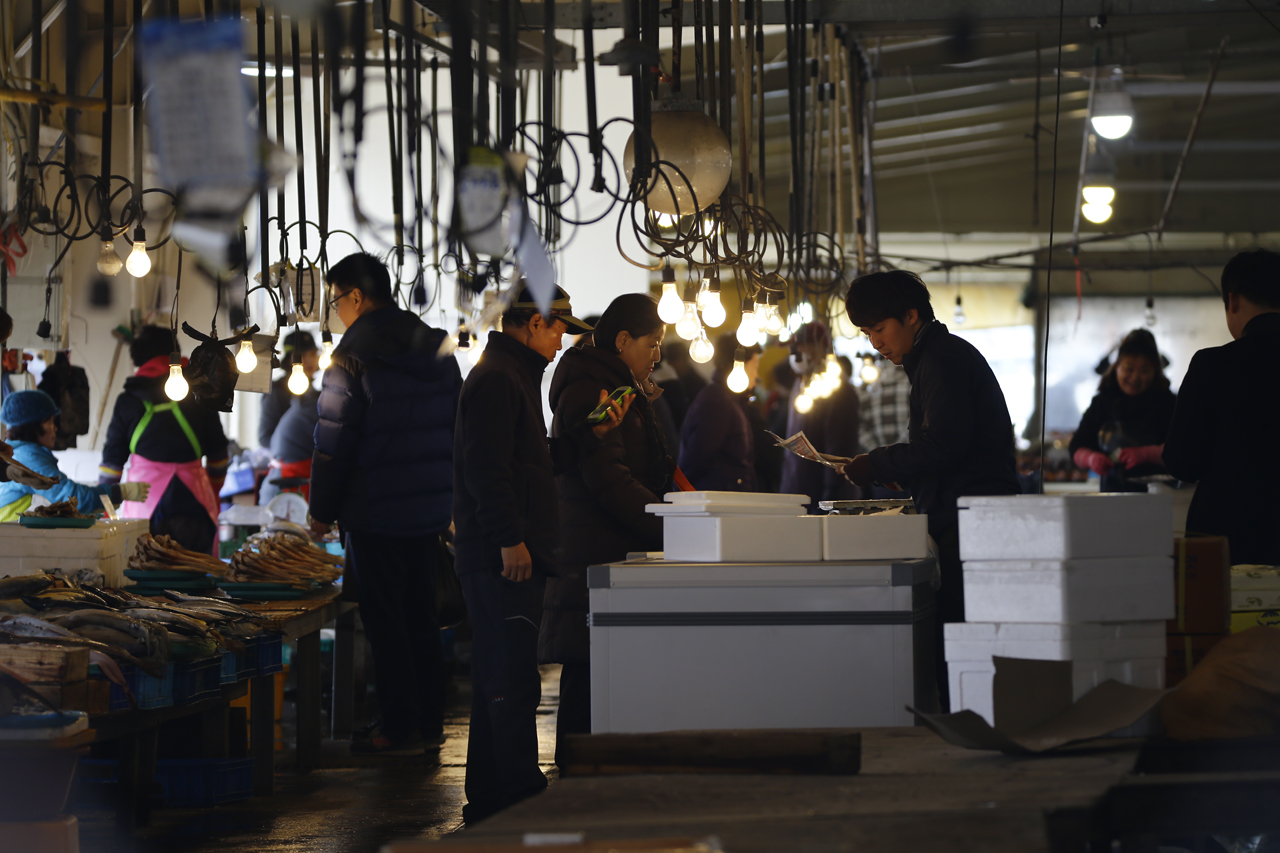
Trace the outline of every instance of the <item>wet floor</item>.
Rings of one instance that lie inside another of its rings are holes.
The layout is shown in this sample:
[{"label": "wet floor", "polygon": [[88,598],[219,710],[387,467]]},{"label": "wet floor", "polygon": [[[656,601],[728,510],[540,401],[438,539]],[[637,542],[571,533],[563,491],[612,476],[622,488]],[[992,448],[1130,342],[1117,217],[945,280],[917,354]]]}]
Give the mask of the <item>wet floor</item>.
[{"label": "wet floor", "polygon": [[[438,752],[415,758],[352,757],[346,742],[325,741],[322,768],[305,775],[293,773],[291,754],[277,753],[276,795],[208,809],[154,809],[150,826],[129,837],[117,836],[113,813],[104,808],[75,806],[72,810],[80,820],[81,853],[205,853],[209,851],[261,851],[265,853],[374,853],[391,840],[437,838],[461,828],[470,689],[462,680],[446,721],[447,741]],[[538,712],[540,756],[544,772],[554,779],[555,714],[558,703],[559,667],[543,669],[543,700]]]}]

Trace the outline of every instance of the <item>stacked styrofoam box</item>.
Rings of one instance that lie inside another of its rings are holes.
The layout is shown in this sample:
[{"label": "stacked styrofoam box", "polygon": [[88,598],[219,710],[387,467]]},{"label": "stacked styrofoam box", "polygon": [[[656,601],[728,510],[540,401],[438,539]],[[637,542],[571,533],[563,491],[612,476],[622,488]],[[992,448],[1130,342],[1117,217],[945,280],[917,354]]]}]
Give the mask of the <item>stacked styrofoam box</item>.
[{"label": "stacked styrofoam box", "polygon": [[822,517],[823,560],[891,560],[924,558],[928,556],[928,538],[927,515],[876,513],[868,515],[829,515]]},{"label": "stacked styrofoam box", "polygon": [[647,511],[664,518],[664,558],[669,561],[712,562],[805,562],[822,560],[821,518],[804,514],[808,496],[708,491],[667,493],[666,503],[647,505]]},{"label": "stacked styrofoam box", "polygon": [[972,709],[994,724],[992,697],[993,657],[1072,661],[1073,693],[1076,699],[1108,678],[1143,687],[1163,687],[1165,651],[1164,621],[1174,616],[1172,507],[1169,495],[1109,494],[960,498],[959,507],[960,552],[963,563],[966,623],[944,626],[952,710]]},{"label": "stacked styrofoam box", "polygon": [[126,584],[123,572],[141,534],[149,530],[149,521],[144,519],[117,521],[100,520],[90,528],[27,528],[16,522],[0,524],[0,577],[28,575],[55,568],[70,570],[96,568],[102,571],[108,586],[120,587]]}]

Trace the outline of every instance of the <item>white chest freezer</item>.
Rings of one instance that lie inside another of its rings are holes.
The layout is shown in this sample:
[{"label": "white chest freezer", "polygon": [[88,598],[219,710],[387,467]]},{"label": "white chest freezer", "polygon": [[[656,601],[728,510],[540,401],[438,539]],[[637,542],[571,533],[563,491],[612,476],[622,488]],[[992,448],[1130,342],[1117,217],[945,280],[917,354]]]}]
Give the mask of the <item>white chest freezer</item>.
[{"label": "white chest freezer", "polygon": [[922,710],[936,709],[934,563],[930,558],[913,560],[782,563],[706,563],[641,560],[589,567],[592,715],[592,732],[650,732],[670,730],[895,726],[914,724],[906,704]]}]

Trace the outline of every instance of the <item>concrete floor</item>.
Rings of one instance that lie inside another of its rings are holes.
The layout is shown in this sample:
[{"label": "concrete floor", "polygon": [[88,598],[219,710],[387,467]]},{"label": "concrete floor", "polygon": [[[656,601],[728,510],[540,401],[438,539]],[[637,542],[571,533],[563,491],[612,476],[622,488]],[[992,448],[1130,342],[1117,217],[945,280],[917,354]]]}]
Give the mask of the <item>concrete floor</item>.
[{"label": "concrete floor", "polygon": [[[151,826],[130,837],[117,836],[112,812],[101,808],[73,808],[81,824],[80,845],[81,853],[209,853],[234,850],[276,853],[376,853],[382,845],[397,839],[434,839],[460,829],[470,699],[469,683],[463,681],[445,722],[448,740],[440,750],[419,758],[382,758],[352,757],[345,741],[325,741],[322,768],[302,777],[291,770],[292,755],[277,753],[276,795],[208,809],[154,809]],[[543,668],[543,699],[538,713],[540,756],[544,771],[554,780],[555,719],[558,702],[559,667]]]}]

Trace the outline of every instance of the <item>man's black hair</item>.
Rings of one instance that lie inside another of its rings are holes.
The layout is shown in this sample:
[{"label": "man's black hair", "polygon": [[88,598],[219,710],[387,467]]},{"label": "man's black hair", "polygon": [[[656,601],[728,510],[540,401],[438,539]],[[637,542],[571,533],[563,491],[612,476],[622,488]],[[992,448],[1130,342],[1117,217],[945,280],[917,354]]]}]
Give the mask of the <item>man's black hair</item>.
[{"label": "man's black hair", "polygon": [[306,330],[296,330],[285,337],[283,341],[283,349],[286,354],[296,353],[301,355],[319,348],[312,333]]},{"label": "man's black hair", "polygon": [[[740,345],[734,333],[726,333],[718,338],[714,345],[713,366],[724,378],[732,371],[736,352]],[[758,354],[762,352],[761,346],[753,345],[748,347],[743,347],[746,362],[750,360],[753,354]]]},{"label": "man's black hair", "polygon": [[1260,308],[1280,309],[1280,253],[1262,248],[1239,252],[1224,267],[1221,277],[1221,287],[1224,303],[1229,306],[1229,298],[1232,293],[1239,294]]},{"label": "man's black hair", "polygon": [[170,329],[159,326],[149,325],[140,328],[135,334],[129,350],[131,359],[135,367],[139,367],[154,358],[160,356],[169,356],[175,349],[175,340]]},{"label": "man's black hair", "polygon": [[326,282],[344,293],[355,288],[360,289],[366,298],[376,304],[390,304],[394,301],[389,273],[384,263],[376,257],[367,253],[361,252],[349,255],[330,268],[326,277]]},{"label": "man's black hair", "polygon": [[862,328],[874,326],[887,319],[904,320],[909,310],[916,309],[922,322],[929,322],[935,318],[927,287],[921,278],[914,273],[903,270],[891,270],[863,275],[851,282],[846,299],[846,306],[849,317],[855,326]]}]

